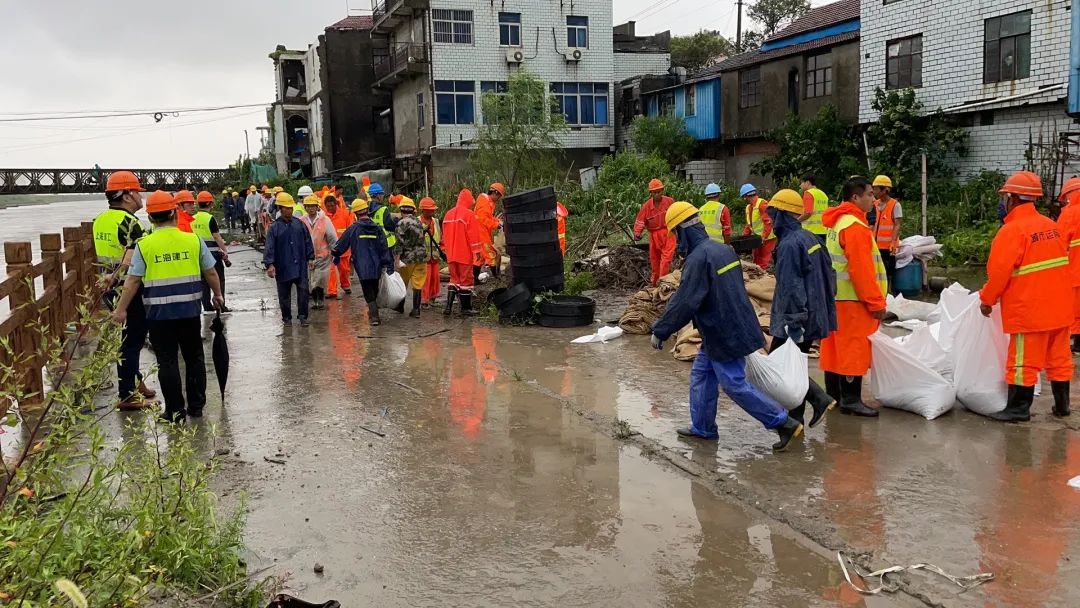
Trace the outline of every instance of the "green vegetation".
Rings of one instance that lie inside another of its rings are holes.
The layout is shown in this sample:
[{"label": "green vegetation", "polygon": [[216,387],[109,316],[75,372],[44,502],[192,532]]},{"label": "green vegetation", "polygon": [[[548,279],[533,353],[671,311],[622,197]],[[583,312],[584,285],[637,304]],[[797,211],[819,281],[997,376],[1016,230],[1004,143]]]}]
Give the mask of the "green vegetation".
[{"label": "green vegetation", "polygon": [[579,296],[586,292],[595,288],[592,272],[583,272],[575,274],[568,271],[565,277],[565,285],[562,293],[568,295]]},{"label": "green vegetation", "polygon": [[632,125],[631,137],[635,150],[643,154],[651,154],[664,158],[672,167],[690,160],[693,156],[697,143],[696,139],[687,131],[684,119],[671,116],[650,117],[642,116],[635,119]]},{"label": "green vegetation", "polygon": [[685,36],[674,36],[671,41],[671,59],[672,65],[686,68],[690,74],[710,65],[718,59],[729,57],[734,54],[734,44],[718,31],[708,30],[702,30],[694,34]]},{"label": "green vegetation", "polygon": [[753,172],[771,176],[777,184],[797,188],[802,175],[808,172],[814,173],[821,188],[838,199],[842,183],[849,176],[866,172],[865,157],[854,128],[842,122],[834,105],[827,105],[820,110],[815,118],[805,120],[794,114],[789,115],[783,127],[770,134],[770,139],[780,147],[777,155],[760,161],[753,166]]}]

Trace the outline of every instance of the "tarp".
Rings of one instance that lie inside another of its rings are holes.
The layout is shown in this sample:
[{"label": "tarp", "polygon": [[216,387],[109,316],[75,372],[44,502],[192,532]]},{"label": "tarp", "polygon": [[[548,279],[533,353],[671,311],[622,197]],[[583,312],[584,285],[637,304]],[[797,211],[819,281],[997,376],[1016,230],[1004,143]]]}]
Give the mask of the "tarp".
[{"label": "tarp", "polygon": [[251,162],[251,181],[256,182],[264,182],[269,181],[278,177],[278,173],[276,169],[273,165],[265,165],[253,162]]}]

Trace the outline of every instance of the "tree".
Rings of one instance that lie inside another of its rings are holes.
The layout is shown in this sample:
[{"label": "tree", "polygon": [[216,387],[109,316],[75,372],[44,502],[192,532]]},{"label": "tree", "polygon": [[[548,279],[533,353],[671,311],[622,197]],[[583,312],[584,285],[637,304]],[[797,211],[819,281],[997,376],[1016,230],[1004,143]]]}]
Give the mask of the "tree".
[{"label": "tree", "polygon": [[672,167],[685,162],[692,157],[697,144],[696,140],[687,130],[683,119],[670,116],[646,117],[637,117],[632,125],[631,140],[637,152],[648,155],[652,154],[665,159]]},{"label": "tree", "polygon": [[810,0],[759,0],[748,8],[747,15],[753,20],[762,25],[764,37],[767,37],[775,33],[785,25],[806,14],[811,9]]},{"label": "tree", "polygon": [[742,39],[742,52],[757,50],[761,45],[766,37],[766,35],[760,32],[752,30],[745,30]]},{"label": "tree", "polygon": [[702,30],[692,35],[673,37],[671,41],[671,59],[673,65],[683,67],[692,73],[710,65],[717,60],[732,55],[734,50],[734,45],[717,31]]},{"label": "tree", "polygon": [[483,122],[479,127],[475,141],[477,148],[470,158],[472,168],[482,180],[503,180],[512,192],[518,183],[535,184],[552,180],[556,173],[555,150],[563,147],[560,137],[566,130],[565,118],[561,111],[545,99],[545,83],[525,70],[520,70],[510,76],[506,91],[485,93],[481,102]]},{"label": "tree", "polygon": [[841,185],[848,176],[865,172],[865,160],[852,126],[844,123],[840,118],[835,106],[827,105],[822,108],[814,118],[807,120],[800,119],[797,115],[791,114],[783,127],[773,132],[768,138],[779,146],[778,154],[754,164],[753,172],[770,175],[779,185],[793,185],[806,173],[814,173],[819,188],[830,193],[838,192]]}]

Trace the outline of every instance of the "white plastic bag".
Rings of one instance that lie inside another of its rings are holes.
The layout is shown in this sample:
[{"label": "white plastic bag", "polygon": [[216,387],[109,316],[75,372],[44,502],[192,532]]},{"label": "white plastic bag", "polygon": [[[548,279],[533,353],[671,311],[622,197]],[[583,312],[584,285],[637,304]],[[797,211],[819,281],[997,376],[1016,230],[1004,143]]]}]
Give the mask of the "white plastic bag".
[{"label": "white plastic bag", "polygon": [[1004,380],[1004,374],[1007,355],[1008,338],[1003,332],[999,306],[989,318],[984,317],[976,304],[967,308],[955,324],[952,348],[952,357],[954,364],[954,381],[957,391],[957,397],[966,408],[978,414],[987,415],[1001,411],[1005,408],[1007,399],[1007,387]]},{"label": "white plastic bag", "polygon": [[751,353],[746,360],[746,374],[748,381],[783,406],[790,410],[803,404],[809,387],[808,368],[808,356],[800,351],[796,343],[790,340],[767,356],[758,352]]},{"label": "white plastic bag", "polygon": [[403,280],[400,274],[396,272],[391,275],[387,275],[383,274],[380,280],[379,292],[377,296],[376,303],[379,308],[392,309],[397,308],[404,300],[407,294],[407,290]]},{"label": "white plastic bag", "polygon": [[902,295],[895,296],[890,295],[886,296],[887,312],[896,315],[900,322],[911,320],[916,320],[930,322],[937,322],[940,318],[940,313],[937,306],[930,303],[907,299]]},{"label": "white plastic bag", "polygon": [[937,332],[937,338],[940,345],[946,352],[951,352],[957,324],[965,312],[971,307],[978,304],[978,293],[973,293],[958,283],[953,283],[941,293],[938,306],[941,312],[940,326]]},{"label": "white plastic bag", "polygon": [[573,344],[605,343],[609,341],[624,336],[624,331],[619,327],[603,326],[599,328],[595,334],[580,337],[570,341]]},{"label": "white plastic bag", "polygon": [[949,411],[955,403],[956,393],[951,383],[925,365],[904,347],[880,331],[870,336],[873,364],[870,376],[870,390],[873,397],[888,407],[915,413],[931,420]]},{"label": "white plastic bag", "polygon": [[954,369],[953,361],[934,337],[929,326],[925,325],[918,328],[902,342],[897,341],[902,347],[906,351],[927,367],[936,372],[946,379],[951,379]]}]

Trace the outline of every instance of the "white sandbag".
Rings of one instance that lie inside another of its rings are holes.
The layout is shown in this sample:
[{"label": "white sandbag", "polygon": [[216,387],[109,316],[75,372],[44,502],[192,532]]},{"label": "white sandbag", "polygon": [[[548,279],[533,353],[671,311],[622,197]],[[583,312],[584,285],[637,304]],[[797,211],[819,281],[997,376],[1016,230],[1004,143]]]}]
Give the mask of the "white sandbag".
[{"label": "white sandbag", "polygon": [[783,406],[790,410],[803,404],[809,387],[808,368],[808,356],[800,351],[796,343],[789,340],[768,356],[756,351],[746,358],[746,374],[748,381]]},{"label": "white sandbag", "polygon": [[886,296],[887,312],[896,315],[900,321],[917,320],[931,322],[937,322],[940,318],[940,313],[937,305],[931,303],[914,300],[908,300],[902,295],[892,296],[891,294]]},{"label": "white sandbag", "polygon": [[379,308],[392,309],[397,308],[404,300],[407,294],[407,289],[400,274],[396,272],[391,275],[385,275],[384,273],[380,279],[379,292],[377,296],[376,303]]},{"label": "white sandbag", "polygon": [[938,306],[940,310],[941,323],[938,331],[937,339],[941,347],[947,352],[951,352],[955,333],[959,320],[970,307],[978,305],[978,293],[973,293],[958,283],[954,283],[941,292]]},{"label": "white sandbag", "polygon": [[1001,411],[1005,408],[1007,399],[1007,387],[1004,380],[1004,373],[1007,354],[1008,339],[1003,332],[999,306],[989,318],[983,316],[977,304],[967,308],[956,323],[952,347],[952,357],[954,364],[954,382],[956,386],[958,400],[968,409],[978,414],[987,415]]},{"label": "white sandbag", "polygon": [[952,384],[920,361],[905,348],[880,331],[870,336],[873,366],[870,373],[870,389],[872,396],[887,407],[898,409],[918,414],[930,421],[949,411],[955,403],[956,394]]},{"label": "white sandbag", "polygon": [[[895,321],[884,324],[887,326],[891,327],[904,329],[913,332],[922,327],[927,326],[927,322],[916,319],[910,319],[903,321]],[[905,338],[907,336],[901,336]]]},{"label": "white sandbag", "polygon": [[901,345],[903,349],[916,358],[920,362],[946,379],[951,379],[954,369],[954,365],[949,355],[940,345],[933,335],[929,325],[925,325],[915,330]]},{"label": "white sandbag", "polygon": [[580,337],[570,341],[573,344],[605,343],[609,341],[624,336],[624,331],[619,327],[601,326],[595,334]]}]

